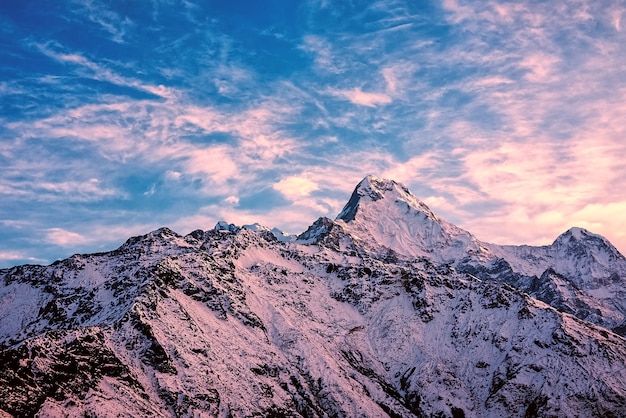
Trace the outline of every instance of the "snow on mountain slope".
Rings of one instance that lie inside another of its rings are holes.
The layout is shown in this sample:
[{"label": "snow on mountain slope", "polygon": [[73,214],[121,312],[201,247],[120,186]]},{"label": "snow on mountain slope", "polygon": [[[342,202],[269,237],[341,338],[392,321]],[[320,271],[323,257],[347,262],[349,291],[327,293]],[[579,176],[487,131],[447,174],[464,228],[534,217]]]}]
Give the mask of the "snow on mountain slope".
[{"label": "snow on mountain slope", "polygon": [[368,175],[356,188],[349,201],[336,220],[349,234],[371,252],[381,254],[390,249],[399,254],[412,257],[425,256],[437,263],[447,263],[483,279],[508,283],[557,308],[592,322],[620,332],[626,331],[626,259],[605,238],[580,228],[573,228],[563,234],[550,246],[502,246],[479,241],[471,234],[439,218],[425,204],[414,197],[406,187],[394,181]]},{"label": "snow on mountain slope", "polygon": [[150,272],[148,267],[156,261],[171,254],[183,253],[194,248],[192,244],[184,239],[167,228],[163,228],[140,237],[132,238],[114,252],[86,255],[76,255],[48,266],[25,265],[2,271],[0,277],[4,282],[0,289],[0,347],[12,345],[32,336],[59,328],[87,326],[115,322],[132,303],[137,294],[146,286]]},{"label": "snow on mountain slope", "polygon": [[[277,242],[258,232],[243,229],[236,232],[196,231],[186,237],[160,232],[134,239],[115,252],[80,259],[82,264],[58,263],[56,273],[68,279],[50,285],[67,291],[89,281],[83,272],[94,272],[90,288],[98,295],[110,287],[109,283],[123,283],[131,301],[102,297],[89,313],[46,322],[43,311],[36,317],[45,325],[25,333],[28,339],[3,338],[13,344],[0,352],[0,409],[15,415],[49,415],[202,416],[436,416],[605,416],[626,414],[626,341],[617,335],[558,312],[504,285],[481,281],[425,259],[386,261],[372,258],[350,246],[340,251],[321,242],[309,245]],[[1,272],[6,288],[18,283],[38,287],[32,268]],[[33,307],[43,304],[35,298],[29,298]],[[133,267],[119,270],[125,262]]]},{"label": "snow on mountain slope", "polygon": [[[239,228],[222,221],[214,229],[181,236],[165,228],[131,239],[113,252],[75,256],[49,266],[22,266],[0,271],[0,415],[29,416],[149,416],[240,417],[255,416],[446,417],[626,416],[626,340],[613,332],[555,309],[502,282],[534,283],[543,294],[564,295],[575,279],[560,274],[587,270],[566,269],[589,253],[610,271],[621,265],[619,257],[601,257],[605,250],[592,234],[577,229],[551,247],[499,247],[477,241],[472,235],[441,220],[398,183],[368,177],[360,184],[336,222],[322,217],[295,241],[282,242],[266,228],[258,226]],[[527,264],[539,271],[552,265],[543,278],[513,271]],[[580,298],[603,287],[587,287],[572,297]],[[593,265],[588,271],[598,274],[601,268]]]},{"label": "snow on mountain slope", "polygon": [[349,233],[362,241],[364,245],[372,245],[391,249],[397,253],[412,256],[427,256],[438,262],[451,262],[470,254],[479,256],[486,255],[486,251],[473,235],[439,218],[422,202],[412,195],[405,186],[394,181],[381,179],[374,176],[368,176],[359,183],[347,204],[337,218],[336,222],[344,222]]},{"label": "snow on mountain slope", "polygon": [[622,333],[626,330],[624,326],[626,319],[626,259],[605,238],[580,228],[572,228],[557,238],[553,244],[539,247],[525,246],[499,246],[491,244],[483,244],[496,257],[486,262],[479,262],[469,259],[456,263],[457,268],[482,278],[506,282],[564,312],[572,313],[580,318]]}]

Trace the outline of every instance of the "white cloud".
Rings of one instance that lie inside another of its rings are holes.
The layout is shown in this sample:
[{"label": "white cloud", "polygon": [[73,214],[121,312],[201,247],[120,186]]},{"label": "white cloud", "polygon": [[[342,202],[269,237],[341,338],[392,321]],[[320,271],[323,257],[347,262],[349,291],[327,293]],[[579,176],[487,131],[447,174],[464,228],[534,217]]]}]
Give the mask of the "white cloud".
[{"label": "white cloud", "polygon": [[441,166],[441,162],[438,159],[438,155],[434,152],[430,152],[421,155],[417,155],[404,162],[400,162],[396,161],[390,162],[389,167],[384,170],[381,175],[386,178],[394,179],[394,180],[405,183],[409,183],[416,180],[420,180],[423,182],[427,182],[431,175],[429,175],[433,170]]},{"label": "white cloud", "polygon": [[156,184],[153,183],[143,194],[145,195],[143,196],[151,196],[155,194],[156,192]]},{"label": "white cloud", "polygon": [[115,188],[103,186],[98,179],[90,179],[86,181],[81,181],[71,180],[55,182],[43,181],[39,179],[44,173],[54,167],[39,165],[39,172],[35,174],[23,175],[24,178],[19,180],[7,180],[4,185],[0,185],[0,193],[15,199],[29,199],[34,201],[47,202],[55,201],[80,202],[94,202],[113,197],[123,198],[126,194],[122,191]]},{"label": "white cloud", "polygon": [[304,177],[292,176],[283,179],[277,183],[275,183],[272,187],[289,199],[293,200],[310,195],[314,191],[319,189],[318,185],[314,182]]},{"label": "white cloud", "polygon": [[236,196],[232,195],[230,196],[229,196],[224,199],[224,203],[228,204],[229,205],[235,206],[235,207],[239,205],[239,198]]},{"label": "white cloud", "polygon": [[[212,209],[226,217],[230,212],[244,223],[277,219],[289,228],[305,226],[318,216],[338,212],[356,183],[369,172],[409,184],[425,201],[457,218],[482,239],[535,243],[550,239],[573,223],[601,228],[595,232],[624,230],[619,213],[623,203],[619,186],[626,181],[626,172],[619,157],[626,154],[623,144],[626,95],[618,82],[626,69],[624,45],[620,38],[623,10],[602,2],[521,3],[444,0],[442,5],[453,36],[440,42],[416,29],[427,23],[402,3],[377,3],[333,28],[333,36],[308,35],[299,40],[283,38],[311,56],[313,63],[286,76],[259,72],[239,62],[237,54],[259,53],[214,30],[199,42],[208,52],[194,49],[168,68],[153,69],[179,88],[161,85],[141,71],[132,71],[137,64],[111,61],[96,52],[76,51],[52,41],[29,45],[59,63],[66,73],[61,77],[40,77],[38,82],[69,92],[63,97],[49,97],[63,105],[2,125],[11,132],[0,145],[6,176],[0,185],[0,192],[14,199],[85,202],[126,196],[113,185],[146,166],[161,174],[168,187],[193,184],[194,191],[223,204]],[[86,105],[84,92],[66,81],[84,77],[156,94],[157,100],[101,95]],[[237,205],[257,187],[282,176],[274,188],[294,203],[266,214],[245,210]],[[132,23],[124,23],[124,14],[98,16],[96,2],[84,2],[77,12],[117,42],[132,39]],[[0,94],[19,94],[27,110],[32,93],[30,83],[0,82]],[[197,28],[159,52],[181,51]],[[324,16],[348,17],[341,7],[328,3]],[[51,158],[27,158],[35,149]],[[72,151],[76,150],[90,164],[80,164]],[[111,162],[123,172],[107,169]],[[200,211],[197,220],[211,217]],[[64,167],[67,175],[60,175],[57,167]]]},{"label": "white cloud", "polygon": [[457,23],[468,18],[472,16],[476,12],[471,7],[467,6],[460,5],[457,0],[443,0],[442,7],[448,11],[453,13],[454,17],[454,22]]},{"label": "white cloud", "polygon": [[153,85],[149,83],[145,83],[140,80],[123,76],[110,69],[104,65],[93,61],[81,54],[74,52],[66,52],[64,47],[54,42],[32,44],[33,46],[43,54],[59,62],[73,64],[78,66],[78,72],[81,76],[95,80],[104,81],[121,86],[135,88],[165,98],[173,98],[174,89],[167,88],[162,85]]},{"label": "white cloud", "polygon": [[202,174],[205,179],[209,182],[208,191],[212,190],[217,193],[224,193],[228,191],[227,181],[241,179],[242,172],[234,157],[235,150],[229,146],[223,145],[216,145],[202,148],[191,146],[180,149],[178,155],[185,156],[185,167],[188,172],[192,174]]},{"label": "white cloud", "polygon": [[490,87],[499,86],[503,84],[510,84],[515,82],[508,77],[498,76],[490,76],[478,80],[473,84],[477,87]]},{"label": "white cloud", "polygon": [[546,82],[554,80],[553,76],[555,72],[555,67],[560,61],[557,56],[542,53],[540,54],[536,54],[525,56],[519,64],[522,68],[528,70],[526,77],[530,82]]},{"label": "white cloud", "polygon": [[180,180],[182,176],[182,173],[172,170],[167,170],[165,174],[165,178],[168,180],[175,181]]},{"label": "white cloud", "polygon": [[387,87],[387,91],[391,94],[395,93],[398,85],[398,80],[395,72],[393,68],[389,67],[382,69],[382,74],[385,80]]}]

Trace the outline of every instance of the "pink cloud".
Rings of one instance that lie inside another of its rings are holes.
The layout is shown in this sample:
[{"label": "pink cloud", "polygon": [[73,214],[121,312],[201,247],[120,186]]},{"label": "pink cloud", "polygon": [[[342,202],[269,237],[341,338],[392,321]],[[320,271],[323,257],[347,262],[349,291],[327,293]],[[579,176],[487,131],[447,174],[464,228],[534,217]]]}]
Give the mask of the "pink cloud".
[{"label": "pink cloud", "polygon": [[624,9],[616,9],[611,12],[611,19],[614,27],[616,31],[621,32],[622,28],[622,17],[624,13]]},{"label": "pink cloud", "polygon": [[332,95],[341,97],[353,103],[354,104],[371,107],[375,107],[378,105],[382,105],[391,103],[392,99],[390,96],[384,93],[376,93],[364,92],[359,88],[355,88],[351,90],[331,90]]},{"label": "pink cloud", "polygon": [[501,202],[501,208],[486,214],[457,213],[464,219],[463,226],[473,232],[481,239],[498,243],[513,243],[546,244],[571,226],[580,226],[609,237],[619,248],[626,248],[626,240],[621,233],[626,227],[626,211],[621,212],[626,206],[626,196],[618,192],[620,180],[626,177],[626,171],[621,160],[626,153],[626,145],[614,142],[612,138],[583,136],[572,143],[563,145],[547,142],[506,142],[491,148],[467,149],[462,157],[465,173],[462,178],[483,195],[481,200],[471,192],[466,200],[462,198],[462,193],[449,187],[444,181],[435,184],[441,191],[452,194],[462,203]]},{"label": "pink cloud", "polygon": [[241,179],[241,170],[234,157],[232,147],[225,145],[216,145],[203,148],[189,146],[181,149],[177,155],[185,158],[185,170],[191,174],[201,175],[208,184],[206,191],[212,194],[228,193],[229,187],[225,184],[230,180]]},{"label": "pink cloud", "polygon": [[287,198],[294,200],[308,195],[312,192],[319,189],[318,185],[305,177],[297,176],[289,176],[271,186],[282,194]]},{"label": "pink cloud", "polygon": [[404,162],[390,160],[388,166],[379,174],[383,177],[393,179],[407,184],[417,179],[424,179],[426,173],[439,167],[443,164],[438,159],[439,155],[434,152],[429,152],[424,154],[418,155],[411,158]]},{"label": "pink cloud", "polygon": [[27,253],[18,251],[0,251],[0,260],[12,261],[19,260],[27,260],[34,263],[43,263],[47,262],[47,260],[36,258],[28,255]]},{"label": "pink cloud", "polygon": [[69,246],[69,247],[86,243],[87,239],[81,235],[77,233],[69,231],[59,228],[51,228],[47,230],[46,237],[46,241],[53,244],[63,246]]},{"label": "pink cloud", "polygon": [[520,67],[527,70],[526,79],[532,82],[544,83],[555,80],[555,68],[560,60],[557,56],[541,53],[537,53],[535,54],[524,57],[519,64]]}]

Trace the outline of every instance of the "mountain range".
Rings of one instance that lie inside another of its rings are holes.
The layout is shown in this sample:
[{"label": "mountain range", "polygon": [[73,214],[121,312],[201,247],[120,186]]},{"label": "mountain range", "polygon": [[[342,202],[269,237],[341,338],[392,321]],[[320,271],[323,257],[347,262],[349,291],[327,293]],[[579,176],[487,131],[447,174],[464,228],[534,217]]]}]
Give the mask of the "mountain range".
[{"label": "mountain range", "polygon": [[626,259],[607,239],[580,228],[569,229],[548,246],[501,246],[480,241],[470,233],[440,218],[402,184],[370,175],[360,182],[337,219],[320,218],[297,238],[257,224],[240,227],[221,221],[211,230],[197,230],[183,236],[165,228],[129,239],[115,251],[74,256],[47,266],[26,265],[0,270],[0,416],[301,417],[626,417]]}]

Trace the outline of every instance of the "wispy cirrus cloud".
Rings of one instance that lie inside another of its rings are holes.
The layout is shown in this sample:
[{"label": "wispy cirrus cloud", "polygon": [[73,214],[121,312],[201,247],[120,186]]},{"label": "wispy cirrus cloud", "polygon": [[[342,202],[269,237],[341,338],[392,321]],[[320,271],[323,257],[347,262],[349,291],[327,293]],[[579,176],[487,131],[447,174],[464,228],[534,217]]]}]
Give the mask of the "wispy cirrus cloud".
[{"label": "wispy cirrus cloud", "polygon": [[335,96],[343,98],[354,104],[363,106],[374,107],[391,103],[392,99],[390,96],[385,93],[367,92],[362,91],[359,87],[349,90],[331,90],[330,93]]},{"label": "wispy cirrus cloud", "polygon": [[94,202],[113,197],[124,197],[123,193],[118,190],[101,185],[101,183],[98,179],[92,178],[85,181],[66,181],[52,182],[45,179],[35,179],[24,181],[9,181],[0,187],[0,195],[4,195],[11,198],[21,200],[25,199],[43,202],[49,202],[62,199],[66,201],[77,202]]},{"label": "wispy cirrus cloud", "polygon": [[127,34],[135,25],[127,16],[123,16],[116,12],[107,8],[105,4],[100,2],[89,0],[72,0],[72,11],[77,15],[86,19],[97,26],[101,30],[105,32],[109,35],[110,39],[117,43],[123,43]]},{"label": "wispy cirrus cloud", "polygon": [[306,35],[300,48],[305,51],[312,54],[314,58],[315,68],[320,72],[327,72],[335,74],[339,74],[345,71],[344,65],[340,59],[336,57],[333,51],[333,45],[323,37],[318,35]]},{"label": "wispy cirrus cloud", "polygon": [[27,252],[19,251],[2,251],[0,254],[0,260],[4,262],[10,262],[15,261],[23,263],[44,263],[48,261],[47,259],[32,257]]},{"label": "wispy cirrus cloud", "polygon": [[[421,137],[440,138],[439,146],[451,147],[444,153],[448,175],[429,179],[433,195],[429,197],[432,202],[444,204],[448,213],[482,238],[508,242],[546,242],[574,222],[581,223],[580,216],[571,216],[589,203],[618,207],[624,199],[613,191],[615,182],[624,177],[625,170],[618,166],[614,156],[623,153],[620,116],[622,92],[616,86],[616,71],[622,71],[626,63],[617,51],[619,32],[611,18],[614,5],[601,6],[597,3],[564,3],[556,7],[543,3],[518,3],[445,1],[444,6],[453,30],[476,32],[479,36],[461,38],[449,47],[445,55],[422,49],[420,64],[473,69],[461,77],[430,89],[419,103],[429,108],[426,119],[428,123],[419,130]],[[615,238],[622,221],[606,217],[596,231]],[[540,220],[545,234],[538,238],[522,226]],[[404,95],[414,97],[427,90],[410,83]],[[481,206],[490,214],[488,219],[466,208]],[[424,140],[410,139],[413,147],[425,147]],[[545,215],[541,213],[562,213],[561,217]],[[572,42],[561,42],[565,35]],[[594,29],[591,24],[592,20],[599,23]],[[453,102],[453,109],[445,108]]]},{"label": "wispy cirrus cloud", "polygon": [[[167,1],[119,8],[115,3],[69,2],[74,11],[63,22],[80,30],[86,41],[78,42],[53,31],[19,34],[19,25],[10,26],[15,48],[3,53],[2,75],[17,74],[12,66],[19,54],[38,64],[0,83],[0,163],[3,168],[1,212],[17,214],[15,202],[47,203],[55,222],[33,212],[32,234],[57,228],[87,237],[89,227],[116,241],[125,238],[128,231],[168,224],[185,231],[210,226],[220,217],[236,223],[260,222],[298,233],[319,216],[335,217],[359,179],[370,173],[401,180],[442,215],[474,232],[480,239],[509,243],[546,243],[571,224],[588,225],[626,249],[620,210],[625,200],[615,185],[626,181],[626,172],[616,156],[623,155],[624,73],[626,67],[622,4],[618,1],[515,2],[451,0],[422,4],[400,0],[374,2],[305,2],[286,20],[216,4],[188,1],[177,6]],[[70,221],[62,216],[71,208],[77,215]]]},{"label": "wispy cirrus cloud", "polygon": [[96,62],[75,51],[68,51],[61,45],[56,42],[51,41],[43,43],[34,43],[33,47],[43,54],[59,62],[76,66],[76,74],[80,76],[96,80],[108,82],[115,85],[138,89],[162,98],[166,98],[171,97],[173,90],[160,85],[155,85],[133,78],[124,76],[102,64]]}]

